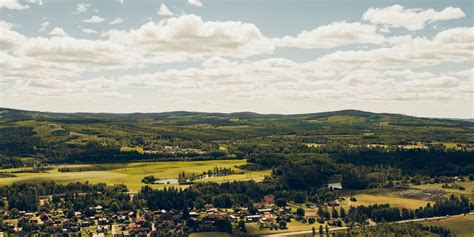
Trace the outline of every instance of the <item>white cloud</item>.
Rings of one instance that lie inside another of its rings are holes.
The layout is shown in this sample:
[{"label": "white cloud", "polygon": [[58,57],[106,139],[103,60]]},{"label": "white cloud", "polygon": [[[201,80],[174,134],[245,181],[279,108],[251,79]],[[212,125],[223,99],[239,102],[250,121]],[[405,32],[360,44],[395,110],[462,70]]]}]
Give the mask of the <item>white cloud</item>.
[{"label": "white cloud", "polygon": [[202,2],[199,0],[187,0],[187,3],[191,5],[199,7],[203,6]]},{"label": "white cloud", "polygon": [[99,17],[101,16],[97,16],[95,15],[91,17],[91,18],[83,20],[82,22],[89,23],[99,23],[104,21],[106,19]]},{"label": "white cloud", "polygon": [[59,27],[55,27],[55,28],[48,33],[48,34],[52,36],[67,37],[69,36],[63,29]]},{"label": "white cloud", "polygon": [[161,3],[161,5],[158,11],[158,14],[162,16],[174,16],[174,13],[170,11],[164,3]]},{"label": "white cloud", "polygon": [[[8,88],[0,95],[11,103],[38,104],[38,98],[45,98],[41,104],[59,105],[57,101],[74,103],[71,98],[97,99],[97,110],[110,109],[104,103],[109,97],[118,101],[125,108],[144,110],[131,105],[143,99],[160,98],[159,110],[185,109],[221,111],[226,108],[264,112],[314,112],[314,104],[321,110],[331,110],[359,104],[365,109],[378,105],[386,109],[387,100],[393,106],[414,108],[418,102],[421,109],[435,105],[446,104],[458,111],[472,107],[474,69],[470,68],[452,72],[440,72],[443,68],[431,69],[433,65],[474,62],[474,27],[461,27],[444,30],[432,37],[407,35],[384,36],[380,33],[385,24],[377,26],[358,22],[336,22],[305,31],[295,36],[286,36],[280,39],[271,39],[263,35],[256,25],[237,21],[204,21],[200,16],[184,15],[144,24],[138,28],[127,30],[111,30],[104,33],[102,40],[77,39],[66,34],[63,29],[56,27],[49,33],[50,37],[27,37],[15,31],[11,23],[0,21],[0,82]],[[306,49],[321,48],[334,48],[354,44],[353,50],[319,50],[327,54],[306,62],[299,62],[283,58],[264,58],[263,54],[272,54],[276,47],[293,47]],[[152,64],[186,62],[196,66],[186,68],[188,64],[165,65],[166,71]],[[49,22],[42,22],[39,31],[50,30]],[[96,30],[81,28],[84,33],[96,34]],[[124,20],[116,17],[110,24],[119,24]],[[138,71],[147,66],[146,72]],[[436,111],[445,111],[440,106]]]},{"label": "white cloud", "polygon": [[121,18],[115,18],[114,20],[109,23],[112,25],[121,24],[125,21]]},{"label": "white cloud", "polygon": [[76,11],[72,13],[75,14],[79,14],[85,12],[87,12],[88,11],[90,6],[92,6],[92,4],[80,3],[76,5]]},{"label": "white cloud", "polygon": [[388,26],[396,28],[405,28],[411,31],[420,30],[424,28],[426,24],[444,20],[457,19],[465,16],[464,12],[460,8],[448,7],[441,11],[436,11],[432,9],[427,9],[425,10],[416,8],[414,9],[406,9],[405,7],[398,5],[395,5],[383,8],[369,8],[363,15],[362,19],[369,22],[376,24],[388,25]]},{"label": "white cloud", "polygon": [[43,32],[47,30],[46,29],[49,25],[50,23],[47,21],[42,23],[41,22],[39,32]]},{"label": "white cloud", "polygon": [[0,9],[3,8],[14,10],[22,10],[27,9],[30,7],[27,5],[23,5],[16,0],[1,0],[0,3]]},{"label": "white cloud", "polygon": [[317,65],[342,69],[343,68],[348,69],[358,67],[383,69],[394,68],[410,68],[433,65],[437,65],[443,62],[461,62],[472,61],[474,57],[474,27],[469,28],[465,27],[460,27],[443,31],[437,34],[433,39],[429,39],[422,37],[405,36],[388,39],[391,43],[392,47],[377,48],[368,50],[352,50],[338,51],[324,56],[315,61]]},{"label": "white cloud", "polygon": [[218,56],[214,56],[209,58],[202,63],[202,66],[208,68],[221,67],[229,67],[237,65],[237,62],[234,62]]},{"label": "white cloud", "polygon": [[468,69],[454,72],[449,72],[446,74],[453,76],[454,76],[465,79],[472,80],[473,84],[474,82],[474,68],[470,68],[472,69]]},{"label": "white cloud", "polygon": [[0,36],[1,34],[0,41],[0,51],[4,51],[11,50],[15,48],[21,44],[25,39],[26,38],[22,35],[12,30],[13,26],[11,23],[0,20]]},{"label": "white cloud", "polygon": [[175,56],[180,55],[188,57],[217,56],[226,56],[236,58],[241,58],[259,54],[272,53],[275,48],[271,40],[263,36],[258,28],[253,24],[234,21],[203,21],[200,16],[190,15],[183,15],[183,16],[164,19],[157,23],[153,22],[149,22],[143,25],[139,28],[128,31],[111,30],[106,33],[111,41],[118,42],[134,48],[138,48],[152,54],[159,55],[171,55]]},{"label": "white cloud", "polygon": [[98,32],[92,29],[85,28],[81,30],[83,31],[82,32],[89,34],[97,34]]},{"label": "white cloud", "polygon": [[68,65],[73,66],[80,70],[85,66],[90,70],[96,70],[102,68],[121,66],[128,67],[133,67],[133,63],[138,63],[136,54],[133,52],[129,52],[124,46],[105,41],[97,41],[78,39],[67,37],[63,37],[43,38],[40,37],[36,38],[32,38],[25,42],[17,51],[18,56],[29,57],[40,60],[44,62],[59,63],[65,67]]},{"label": "white cloud", "polygon": [[379,44],[383,43],[384,39],[383,35],[377,33],[377,30],[375,26],[366,24],[362,24],[358,22],[351,23],[343,22],[333,22],[331,24],[319,27],[310,31],[303,31],[295,37],[290,36],[286,36],[281,39],[276,39],[275,41],[279,47],[292,47],[309,49],[314,48],[332,48],[340,46],[356,44]]},{"label": "white cloud", "polygon": [[43,6],[45,2],[42,0],[29,0],[26,2],[33,4],[40,5],[38,6]]}]

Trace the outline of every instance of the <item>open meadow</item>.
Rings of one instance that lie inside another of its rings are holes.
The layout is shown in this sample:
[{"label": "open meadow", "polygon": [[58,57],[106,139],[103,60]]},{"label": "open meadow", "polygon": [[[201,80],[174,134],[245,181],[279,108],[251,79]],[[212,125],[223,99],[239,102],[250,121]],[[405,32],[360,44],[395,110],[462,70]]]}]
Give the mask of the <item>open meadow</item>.
[{"label": "open meadow", "polygon": [[419,199],[402,197],[397,190],[393,189],[381,188],[379,189],[372,189],[360,190],[355,192],[355,196],[357,201],[353,202],[349,201],[349,198],[342,202],[342,204],[345,208],[351,206],[356,206],[365,205],[365,206],[377,204],[389,204],[394,207],[413,209],[416,209],[420,207],[425,207],[429,203],[434,204],[434,201],[431,201]]},{"label": "open meadow", "polygon": [[465,216],[458,216],[450,218],[439,220],[426,221],[422,222],[423,225],[430,226],[438,226],[446,228],[448,228],[457,236],[463,237],[464,236],[466,237],[474,235],[474,215],[467,215]]},{"label": "open meadow", "polygon": [[[244,171],[236,167],[247,163],[245,160],[211,160],[209,161],[192,161],[186,162],[182,161],[164,162],[148,162],[126,163],[121,164],[61,165],[52,166],[54,168],[43,173],[26,172],[32,169],[4,169],[0,171],[4,173],[14,172],[15,177],[0,178],[0,185],[9,185],[14,183],[52,181],[59,183],[82,182],[113,184],[124,184],[133,192],[138,191],[141,187],[147,185],[141,182],[142,178],[146,176],[152,175],[159,179],[178,178],[179,174],[183,172],[187,174],[200,174],[216,167],[223,168],[230,168],[238,172],[245,172],[242,174],[235,174],[226,176],[214,177],[198,180],[198,182],[224,182],[238,180],[254,180],[259,181],[263,179],[265,175],[269,175],[271,170],[257,171]],[[73,172],[61,172],[57,169],[66,167],[69,168],[81,168],[85,171]],[[176,184],[152,184],[151,187],[162,188],[172,186],[179,186]],[[96,170],[86,171],[92,167],[99,167],[103,170]]]},{"label": "open meadow", "polygon": [[466,181],[464,182],[456,182],[456,184],[461,186],[465,188],[464,190],[456,189],[442,188],[442,184],[432,184],[416,185],[412,185],[411,188],[420,189],[432,189],[443,190],[447,192],[447,194],[466,195],[470,197],[470,198],[474,198],[474,181]]}]

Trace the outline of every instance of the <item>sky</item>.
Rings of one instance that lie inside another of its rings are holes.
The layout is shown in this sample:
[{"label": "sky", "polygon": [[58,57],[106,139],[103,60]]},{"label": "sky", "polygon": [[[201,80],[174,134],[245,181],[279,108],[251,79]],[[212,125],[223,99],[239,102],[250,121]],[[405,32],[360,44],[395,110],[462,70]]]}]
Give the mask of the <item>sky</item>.
[{"label": "sky", "polygon": [[459,118],[474,118],[473,94],[474,90],[474,2],[470,0],[462,1],[388,1],[342,0],[320,1],[298,0],[96,0],[0,0],[0,107],[53,112],[114,112],[118,113],[179,111],[230,112],[250,111],[261,113],[294,114],[353,109],[375,112],[398,113],[426,117]]}]

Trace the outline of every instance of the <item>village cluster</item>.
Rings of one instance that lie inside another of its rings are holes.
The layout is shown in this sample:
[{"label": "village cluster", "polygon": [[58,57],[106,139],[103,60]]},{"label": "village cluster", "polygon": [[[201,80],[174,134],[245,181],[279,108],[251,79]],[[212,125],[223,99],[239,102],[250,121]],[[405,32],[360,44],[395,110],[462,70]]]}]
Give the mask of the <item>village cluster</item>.
[{"label": "village cluster", "polygon": [[[13,210],[0,212],[4,220],[4,229],[9,229],[8,233],[20,233],[49,230],[57,234],[73,236],[81,236],[85,234],[89,236],[157,236],[170,233],[186,235],[192,232],[227,232],[231,233],[235,231],[246,232],[246,226],[253,225],[261,230],[266,228],[270,230],[287,229],[287,223],[294,221],[304,223],[313,224],[317,221],[322,224],[337,226],[342,226],[342,220],[338,218],[327,218],[318,215],[317,209],[314,205],[304,209],[300,208],[296,211],[288,206],[282,207],[275,206],[275,197],[271,194],[265,195],[261,203],[256,204],[250,208],[222,209],[213,207],[211,204],[207,204],[204,209],[191,209],[186,211],[172,210],[150,210],[146,208],[134,211],[112,211],[99,206],[90,207],[86,213],[76,212],[70,213],[60,209],[51,211],[45,210],[34,212],[29,212]],[[328,202],[327,206],[339,206],[339,202],[344,198]],[[41,203],[47,203],[51,197],[46,196],[40,198]]]}]

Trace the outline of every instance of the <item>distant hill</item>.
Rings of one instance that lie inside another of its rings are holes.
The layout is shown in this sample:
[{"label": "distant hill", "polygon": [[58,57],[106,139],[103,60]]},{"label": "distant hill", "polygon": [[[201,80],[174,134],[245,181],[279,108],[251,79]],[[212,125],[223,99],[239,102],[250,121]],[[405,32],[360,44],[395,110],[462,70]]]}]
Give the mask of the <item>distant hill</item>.
[{"label": "distant hill", "polygon": [[[0,108],[0,155],[12,156],[66,156],[91,142],[122,147],[132,147],[137,146],[152,150],[169,145],[199,149],[208,151],[224,149],[229,152],[247,146],[288,149],[293,149],[292,146],[335,143],[358,145],[389,145],[430,144],[448,143],[452,146],[458,144],[474,144],[474,123],[460,120],[422,118],[398,114],[376,113],[354,110],[346,110],[329,112],[287,115],[271,114],[261,114],[248,112],[230,113],[210,113],[181,111],[160,113],[138,113],[122,114],[100,113],[50,113]],[[49,154],[56,151],[61,154]]]}]

